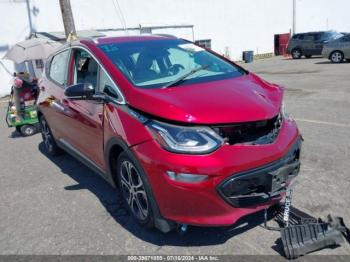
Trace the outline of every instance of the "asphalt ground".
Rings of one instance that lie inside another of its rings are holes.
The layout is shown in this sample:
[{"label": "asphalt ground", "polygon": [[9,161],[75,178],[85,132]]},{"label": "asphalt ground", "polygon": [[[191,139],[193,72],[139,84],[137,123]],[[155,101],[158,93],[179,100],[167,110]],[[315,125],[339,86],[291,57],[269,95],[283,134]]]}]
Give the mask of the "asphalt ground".
[{"label": "asphalt ground", "polygon": [[[118,190],[112,188],[101,178],[69,155],[52,158],[46,154],[39,134],[29,137],[21,137],[11,128],[7,128],[4,119],[6,104],[3,100],[0,104],[1,121],[0,126],[0,254],[121,254],[130,255],[145,254],[156,255],[163,254],[262,255],[277,255],[283,251],[277,241],[279,233],[266,230],[259,226],[262,222],[262,213],[249,216],[236,225],[226,228],[210,228],[190,227],[186,235],[181,236],[174,232],[163,234],[156,230],[143,229],[129,215],[123,206]],[[294,193],[293,205],[299,209],[317,217],[324,217],[329,214],[341,216],[350,226],[350,64],[330,64],[327,60],[319,58],[312,59],[292,60],[284,58],[273,58],[242,65],[269,81],[286,86],[285,99],[286,109],[297,121],[305,139],[302,155],[302,167]],[[341,247],[321,250],[315,254],[350,255],[350,245],[345,243]]]}]

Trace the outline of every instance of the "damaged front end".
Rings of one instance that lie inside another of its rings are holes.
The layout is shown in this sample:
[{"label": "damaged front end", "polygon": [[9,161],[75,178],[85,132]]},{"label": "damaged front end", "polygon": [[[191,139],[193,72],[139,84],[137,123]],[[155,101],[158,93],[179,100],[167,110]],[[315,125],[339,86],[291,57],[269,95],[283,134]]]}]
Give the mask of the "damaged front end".
[{"label": "damaged front end", "polygon": [[286,155],[277,161],[262,167],[236,174],[233,175],[218,185],[217,190],[226,202],[235,207],[246,207],[266,202],[276,197],[279,197],[281,193],[285,192],[292,179],[298,175],[300,167],[300,154],[302,139],[300,137],[291,148]]},{"label": "damaged front end", "polygon": [[266,120],[235,124],[229,125],[224,125],[212,126],[213,130],[221,136],[225,141],[227,143],[231,145],[244,143],[245,144],[260,145],[265,144],[269,144],[274,142],[278,135],[282,124],[283,118],[282,114],[279,114],[274,117],[270,119]]}]

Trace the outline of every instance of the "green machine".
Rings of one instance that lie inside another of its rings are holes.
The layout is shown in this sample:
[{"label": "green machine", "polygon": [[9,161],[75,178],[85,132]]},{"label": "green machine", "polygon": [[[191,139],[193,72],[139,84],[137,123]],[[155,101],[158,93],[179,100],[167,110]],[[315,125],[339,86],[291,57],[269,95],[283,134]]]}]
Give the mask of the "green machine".
[{"label": "green machine", "polygon": [[6,122],[9,127],[15,127],[18,132],[25,136],[30,136],[38,132],[40,128],[37,113],[36,100],[37,102],[38,93],[37,80],[25,73],[19,73],[14,75],[13,83],[7,111],[6,116]]}]

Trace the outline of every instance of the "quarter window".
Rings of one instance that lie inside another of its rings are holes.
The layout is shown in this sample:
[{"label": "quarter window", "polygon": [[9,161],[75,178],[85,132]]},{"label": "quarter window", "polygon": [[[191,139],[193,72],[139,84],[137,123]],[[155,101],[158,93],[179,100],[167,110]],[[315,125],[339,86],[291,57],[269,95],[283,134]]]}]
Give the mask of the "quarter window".
[{"label": "quarter window", "polygon": [[67,84],[67,68],[69,52],[70,51],[66,50],[54,56],[51,62],[49,74],[50,78],[59,84],[63,86]]},{"label": "quarter window", "polygon": [[100,91],[115,99],[120,102],[121,100],[122,102],[122,97],[114,83],[106,73],[103,69],[101,71],[100,69],[99,83],[99,87]]}]

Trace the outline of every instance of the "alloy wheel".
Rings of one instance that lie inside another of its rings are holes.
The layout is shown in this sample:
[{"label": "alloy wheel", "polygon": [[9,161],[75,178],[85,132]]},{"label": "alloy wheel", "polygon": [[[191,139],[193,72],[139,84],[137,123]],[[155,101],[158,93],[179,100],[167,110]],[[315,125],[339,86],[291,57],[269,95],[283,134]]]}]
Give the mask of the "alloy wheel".
[{"label": "alloy wheel", "polygon": [[51,134],[51,132],[47,123],[45,119],[42,119],[41,122],[41,130],[43,141],[45,145],[45,146],[49,152],[53,151],[53,138]]},{"label": "alloy wheel", "polygon": [[334,63],[338,63],[342,62],[343,58],[343,54],[337,51],[333,53],[332,53],[331,57],[331,61]]},{"label": "alloy wheel", "polygon": [[294,59],[300,59],[302,54],[301,55],[301,51],[299,49],[295,49],[294,51],[293,49],[292,56]]},{"label": "alloy wheel", "polygon": [[139,173],[133,164],[129,161],[126,160],[122,162],[120,172],[120,177],[122,193],[133,214],[141,221],[143,221],[147,219],[149,212],[149,206],[147,196],[143,182]]}]

